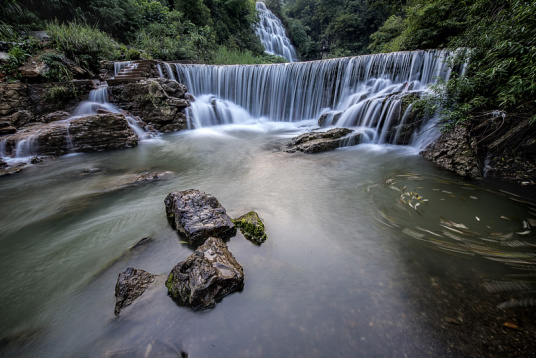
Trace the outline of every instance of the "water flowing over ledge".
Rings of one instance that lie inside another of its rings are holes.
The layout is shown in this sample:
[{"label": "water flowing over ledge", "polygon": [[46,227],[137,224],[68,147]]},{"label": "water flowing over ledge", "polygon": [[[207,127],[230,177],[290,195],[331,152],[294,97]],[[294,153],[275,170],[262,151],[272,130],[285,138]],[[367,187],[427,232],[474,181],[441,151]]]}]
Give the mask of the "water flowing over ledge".
[{"label": "water flowing over ledge", "polygon": [[290,40],[286,35],[282,22],[269,10],[263,2],[258,1],[256,4],[256,9],[258,12],[260,20],[255,30],[256,35],[259,37],[266,50],[265,52],[269,54],[281,56],[291,62],[295,62],[298,60],[296,52]]},{"label": "water flowing over ledge", "polygon": [[[291,122],[307,120],[317,120],[324,114],[322,125],[331,125],[372,129],[369,139],[375,143],[397,143],[397,136],[409,106],[402,106],[403,97],[410,93],[419,94],[428,89],[429,85],[437,83],[439,79],[448,79],[453,70],[446,61],[454,52],[442,50],[428,50],[426,51],[400,52],[285,64],[261,65],[243,65],[221,66],[172,64],[174,68],[167,68],[167,78],[177,78],[186,85],[196,98],[189,111],[190,126],[196,128],[220,124],[241,123],[261,120]],[[454,69],[463,74],[464,66]]]}]

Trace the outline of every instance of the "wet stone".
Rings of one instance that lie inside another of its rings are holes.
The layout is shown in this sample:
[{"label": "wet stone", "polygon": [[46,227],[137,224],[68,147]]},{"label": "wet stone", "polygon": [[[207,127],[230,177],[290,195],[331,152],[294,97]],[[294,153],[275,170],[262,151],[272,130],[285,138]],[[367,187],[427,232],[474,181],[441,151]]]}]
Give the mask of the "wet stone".
[{"label": "wet stone", "polygon": [[166,197],[165,202],[166,212],[168,220],[173,228],[187,237],[190,245],[195,246],[201,245],[211,236],[218,237],[222,239],[228,238],[236,234],[236,228],[231,219],[226,213],[225,209],[214,196],[195,189],[183,191],[173,191]]},{"label": "wet stone", "polygon": [[156,275],[151,274],[143,270],[135,269],[129,266],[124,272],[119,274],[115,289],[116,303],[114,313],[118,317],[122,309],[130,305],[146,291],[149,286],[155,279]]},{"label": "wet stone", "polygon": [[336,149],[340,147],[359,144],[361,141],[360,136],[360,132],[353,136],[349,135],[355,131],[345,128],[335,128],[325,132],[313,132],[305,133],[292,139],[287,145],[285,151],[291,153],[298,151],[306,153],[317,153]]},{"label": "wet stone", "polygon": [[215,306],[215,301],[243,287],[244,277],[243,268],[236,260],[223,241],[218,238],[210,237],[203,245],[199,246],[193,254],[188,257],[186,261],[179,262],[172,270],[167,278],[166,285],[169,295],[180,304],[188,306],[195,309],[201,309]]},{"label": "wet stone", "polygon": [[262,244],[267,238],[263,222],[256,212],[252,211],[248,213],[237,218],[233,220],[234,224],[238,227],[246,239],[250,240],[258,244]]}]

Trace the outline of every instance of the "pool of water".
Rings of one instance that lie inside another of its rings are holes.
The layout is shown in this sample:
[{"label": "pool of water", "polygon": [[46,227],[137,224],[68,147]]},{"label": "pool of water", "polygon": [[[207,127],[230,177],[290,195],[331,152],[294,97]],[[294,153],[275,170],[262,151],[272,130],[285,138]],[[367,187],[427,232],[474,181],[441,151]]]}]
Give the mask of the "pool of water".
[{"label": "pool of water", "polygon": [[[139,357],[161,356],[218,357],[433,356],[458,354],[438,321],[459,319],[443,315],[453,300],[482,299],[498,310],[531,305],[536,257],[536,206],[523,195],[464,181],[432,166],[409,147],[362,145],[314,155],[281,152],[281,145],[304,130],[299,124],[268,123],[214,127],[166,135],[143,143],[138,148],[115,152],[66,156],[31,167],[21,173],[0,179],[0,356],[72,356]],[[195,188],[214,195],[233,218],[255,209],[266,225],[269,240],[257,247],[239,233],[227,242],[230,250],[245,269],[245,288],[222,299],[213,309],[194,311],[177,305],[168,296],[162,280],[178,262],[186,259],[193,251],[167,223],[163,201],[169,191]],[[133,305],[123,310],[119,318],[114,317],[114,289],[118,274],[130,266],[160,275],[160,280]],[[146,170],[171,172],[158,180],[129,186],[125,184]],[[144,236],[153,240],[130,250]]]}]

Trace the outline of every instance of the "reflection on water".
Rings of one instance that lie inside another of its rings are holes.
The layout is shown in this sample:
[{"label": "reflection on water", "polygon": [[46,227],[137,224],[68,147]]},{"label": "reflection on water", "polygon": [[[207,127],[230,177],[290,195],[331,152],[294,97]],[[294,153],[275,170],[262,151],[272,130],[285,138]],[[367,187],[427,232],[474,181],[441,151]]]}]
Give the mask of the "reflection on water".
[{"label": "reflection on water", "polygon": [[[60,158],[1,181],[0,270],[0,356],[103,356],[107,357],[172,356],[188,353],[190,357],[223,356],[463,356],[471,346],[467,332],[487,330],[476,317],[523,326],[509,315],[517,309],[533,306],[535,206],[516,195],[469,184],[431,167],[410,148],[364,145],[316,155],[290,154],[276,150],[289,138],[303,131],[302,124],[264,123],[253,125],[211,128],[165,136],[131,150]],[[240,233],[227,244],[245,271],[245,289],[224,298],[214,309],[197,312],[176,305],[167,295],[164,283],[153,286],[139,301],[114,318],[114,288],[118,273],[131,266],[165,277],[176,263],[185,259],[193,252],[167,224],[163,202],[169,191],[195,188],[215,195],[233,218],[255,209],[265,221],[269,239],[260,247],[245,240]],[[145,171],[172,172],[158,180],[129,184]],[[519,341],[525,343],[522,329],[513,331]],[[143,237],[153,238],[142,245],[132,247]]]}]

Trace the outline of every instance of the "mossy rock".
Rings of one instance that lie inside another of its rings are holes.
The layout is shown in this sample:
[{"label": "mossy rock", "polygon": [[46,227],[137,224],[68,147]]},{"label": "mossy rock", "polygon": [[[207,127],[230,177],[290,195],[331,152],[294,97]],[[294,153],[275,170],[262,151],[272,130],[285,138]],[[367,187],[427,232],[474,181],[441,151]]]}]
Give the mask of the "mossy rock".
[{"label": "mossy rock", "polygon": [[264,225],[262,221],[256,212],[252,211],[238,218],[233,220],[234,225],[239,228],[242,233],[247,239],[252,241],[258,244],[262,244],[267,238]]}]

